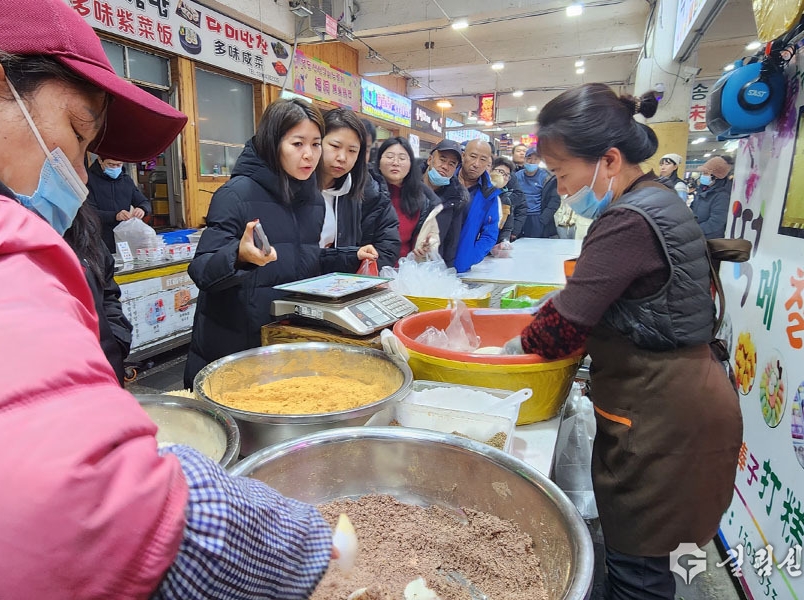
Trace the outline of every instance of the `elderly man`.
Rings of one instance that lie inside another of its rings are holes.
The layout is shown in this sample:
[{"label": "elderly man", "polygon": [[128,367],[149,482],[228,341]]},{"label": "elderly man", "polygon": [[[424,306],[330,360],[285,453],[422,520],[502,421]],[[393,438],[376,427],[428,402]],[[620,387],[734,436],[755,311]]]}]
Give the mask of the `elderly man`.
[{"label": "elderly man", "polygon": [[498,241],[499,205],[498,200],[501,190],[493,185],[487,170],[492,165],[492,149],[489,143],[479,140],[472,140],[467,144],[462,157],[462,163],[458,172],[458,179],[468,191],[470,200],[459,238],[454,265],[458,272],[466,272],[475,264],[480,263]]},{"label": "elderly man", "polygon": [[445,139],[440,142],[431,153],[426,162],[422,163],[423,177],[424,184],[434,191],[441,200],[443,209],[436,218],[442,241],[440,253],[448,266],[454,266],[454,262],[464,215],[465,208],[468,203],[468,193],[458,180],[456,173],[462,159],[462,152],[460,146],[457,142]]}]

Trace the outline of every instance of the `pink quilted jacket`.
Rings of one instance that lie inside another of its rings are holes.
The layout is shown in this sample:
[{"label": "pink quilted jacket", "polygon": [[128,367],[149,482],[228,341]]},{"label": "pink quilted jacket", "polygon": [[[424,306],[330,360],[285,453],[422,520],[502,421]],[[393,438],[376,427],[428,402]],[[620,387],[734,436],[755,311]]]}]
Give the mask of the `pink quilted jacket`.
[{"label": "pink quilted jacket", "polygon": [[47,223],[9,198],[0,197],[0,558],[0,599],[93,598],[147,598],[158,586],[177,553],[182,538],[188,489],[178,461],[174,456],[159,457],[154,436],[156,428],[132,396],[120,388],[100,348],[93,302],[82,271],[72,251]]}]

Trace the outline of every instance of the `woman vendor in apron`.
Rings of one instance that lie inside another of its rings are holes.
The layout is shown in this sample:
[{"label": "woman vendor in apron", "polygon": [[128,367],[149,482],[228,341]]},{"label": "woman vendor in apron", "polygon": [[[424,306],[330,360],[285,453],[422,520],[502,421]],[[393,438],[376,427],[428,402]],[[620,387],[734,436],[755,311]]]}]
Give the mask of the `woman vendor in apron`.
[{"label": "woman vendor in apron", "polygon": [[589,84],[565,92],[544,106],[538,120],[540,152],[572,210],[593,219],[572,277],[561,292],[545,303],[522,335],[508,342],[505,351],[535,353],[554,360],[586,348],[592,359],[592,392],[597,424],[592,463],[592,476],[606,547],[606,599],[674,599],[675,583],[669,568],[669,555],[681,543],[705,544],[716,535],[721,517],[731,501],[743,426],[736,393],[721,363],[710,350],[715,319],[705,238],[688,207],[673,191],[652,181],[654,174],[644,174],[639,165],[655,154],[659,142],[650,128],[633,120],[635,115],[654,116],[658,102],[652,92],[638,98],[617,96],[606,84]]}]

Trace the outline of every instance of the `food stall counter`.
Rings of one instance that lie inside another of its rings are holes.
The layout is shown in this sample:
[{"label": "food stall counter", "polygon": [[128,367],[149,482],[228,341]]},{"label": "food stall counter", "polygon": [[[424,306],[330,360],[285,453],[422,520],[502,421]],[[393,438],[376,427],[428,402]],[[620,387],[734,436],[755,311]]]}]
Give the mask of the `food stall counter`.
[{"label": "food stall counter", "polygon": [[579,257],[582,241],[577,240],[521,238],[513,242],[511,256],[507,258],[486,257],[483,261],[461,276],[464,281],[469,282],[505,284],[525,283],[538,284],[563,285],[567,282],[564,273],[564,261]]}]

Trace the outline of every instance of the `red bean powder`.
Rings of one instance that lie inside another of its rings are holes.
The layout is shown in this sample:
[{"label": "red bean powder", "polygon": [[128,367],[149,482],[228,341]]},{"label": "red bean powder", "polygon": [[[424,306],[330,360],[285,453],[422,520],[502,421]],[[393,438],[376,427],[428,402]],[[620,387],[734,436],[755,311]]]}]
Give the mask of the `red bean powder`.
[{"label": "red bean powder", "polygon": [[360,600],[403,600],[405,585],[421,576],[442,600],[470,600],[487,596],[489,600],[546,600],[539,559],[534,553],[530,536],[522,532],[516,524],[482,512],[464,508],[468,524],[449,511],[436,507],[425,508],[399,502],[388,495],[367,495],[357,501],[339,500],[317,507],[334,527],[341,513],[347,514],[356,529],[359,547],[355,568],[346,575],[336,565],[330,568],[313,594],[310,600],[344,600],[357,589],[368,588]]}]

